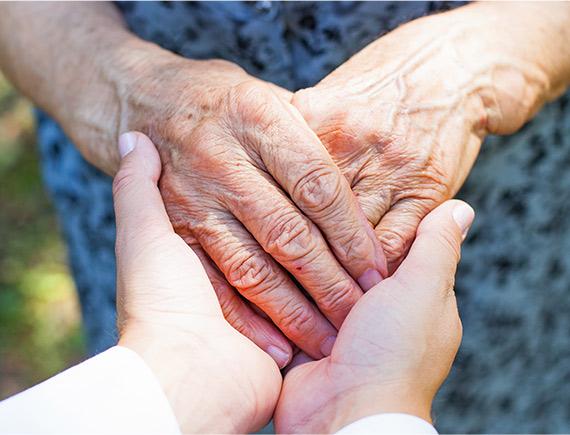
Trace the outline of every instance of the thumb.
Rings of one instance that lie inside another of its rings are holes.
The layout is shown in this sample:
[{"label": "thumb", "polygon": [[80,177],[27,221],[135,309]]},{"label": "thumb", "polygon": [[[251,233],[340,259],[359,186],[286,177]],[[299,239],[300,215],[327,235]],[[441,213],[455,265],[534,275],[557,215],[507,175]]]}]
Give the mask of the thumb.
[{"label": "thumb", "polygon": [[161,171],[161,164],[159,155],[154,145],[148,137],[141,133],[135,132],[129,132],[121,135],[119,141],[120,167],[113,181],[113,194],[117,228],[116,244],[118,253],[121,249],[126,249],[132,244],[144,244],[161,236],[174,232],[165,209],[157,184]]},{"label": "thumb", "polygon": [[453,287],[455,273],[460,257],[460,247],[474,219],[474,211],[467,203],[457,200],[449,200],[436,208],[423,219],[418,228],[415,239],[407,256],[394,274],[394,278],[405,282],[407,287],[411,289],[432,289],[447,292]]}]

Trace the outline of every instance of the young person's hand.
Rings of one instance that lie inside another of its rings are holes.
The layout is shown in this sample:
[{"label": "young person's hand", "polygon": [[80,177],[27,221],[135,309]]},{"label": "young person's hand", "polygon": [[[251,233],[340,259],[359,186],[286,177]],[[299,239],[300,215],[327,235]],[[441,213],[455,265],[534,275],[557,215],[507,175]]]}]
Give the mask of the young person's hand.
[{"label": "young person's hand", "polygon": [[197,256],[174,231],[164,207],[157,184],[162,169],[158,152],[147,137],[139,133],[127,133],[120,138],[120,151],[124,155],[114,182],[114,196],[117,224],[117,285],[119,345],[127,347],[139,354],[155,373],[171,404],[183,432],[248,432],[258,429],[266,423],[272,415],[281,385],[281,376],[277,366],[271,358],[251,341],[236,331],[224,318],[212,286]]},{"label": "young person's hand", "polygon": [[341,328],[330,357],[296,366],[286,375],[275,416],[276,429],[281,433],[319,433],[334,432],[346,425],[366,416],[383,413],[408,413],[430,421],[431,403],[437,391],[447,376],[461,341],[462,330],[454,292],[454,278],[460,255],[460,245],[474,217],[473,211],[465,202],[450,200],[439,206],[421,222],[414,242],[408,255],[394,274],[366,293],[352,310]]}]

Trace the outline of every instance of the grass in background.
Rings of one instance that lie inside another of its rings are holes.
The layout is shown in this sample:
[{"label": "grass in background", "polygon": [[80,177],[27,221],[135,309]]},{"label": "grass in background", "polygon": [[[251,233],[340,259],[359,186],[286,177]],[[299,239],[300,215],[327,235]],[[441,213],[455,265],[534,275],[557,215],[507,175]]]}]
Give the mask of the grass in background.
[{"label": "grass in background", "polygon": [[29,104],[14,91],[0,74],[0,400],[50,376],[80,360],[84,352],[78,304],[74,288],[67,268],[65,249],[58,230],[54,211],[42,186],[35,143],[34,127]]}]

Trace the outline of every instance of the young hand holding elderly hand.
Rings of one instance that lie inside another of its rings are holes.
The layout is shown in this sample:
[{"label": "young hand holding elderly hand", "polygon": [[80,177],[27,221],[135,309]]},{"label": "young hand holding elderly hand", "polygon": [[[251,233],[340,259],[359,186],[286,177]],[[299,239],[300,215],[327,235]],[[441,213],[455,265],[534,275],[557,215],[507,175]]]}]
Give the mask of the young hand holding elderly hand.
[{"label": "young hand holding elderly hand", "polygon": [[[213,288],[197,256],[172,227],[157,185],[161,172],[160,156],[149,138],[141,133],[126,133],[120,139],[121,162],[113,187],[117,224],[117,302],[119,338],[118,346],[17,396],[0,404],[0,431],[49,432],[188,432],[243,433],[258,429],[274,415],[277,432],[334,432],[367,416],[375,416],[375,426],[368,428],[382,430],[378,417],[398,422],[397,430],[422,430],[434,431],[429,424],[432,399],[448,373],[461,339],[461,327],[453,291],[453,281],[462,241],[473,219],[473,210],[462,201],[448,201],[429,214],[422,223],[410,253],[394,275],[372,288],[355,306],[343,324],[329,357],[296,366],[283,379],[277,365],[265,352],[231,326],[224,317]],[[30,410],[38,412],[35,419],[26,418]]]},{"label": "young hand holding elderly hand", "polygon": [[[416,20],[378,39],[315,86],[292,94],[252,77],[228,62],[187,60],[133,37],[108,5],[89,5],[91,13],[66,5],[50,5],[50,33],[65,38],[70,58],[58,52],[58,63],[41,44],[20,44],[32,54],[18,65],[13,56],[23,47],[0,47],[3,68],[16,84],[59,120],[89,160],[113,174],[118,161],[113,142],[119,132],[136,128],[147,132],[157,144],[158,154],[146,136],[129,136],[134,149],[124,159],[115,184],[118,227],[117,243],[120,344],[137,352],[156,374],[184,431],[248,431],[261,426],[276,410],[276,426],[280,431],[332,431],[363,416],[383,412],[406,412],[429,420],[431,402],[455,355],[461,334],[452,285],[461,237],[473,216],[461,202],[443,202],[455,194],[467,176],[486,134],[515,132],[548,100],[564,89],[570,79],[569,48],[568,5],[560,4],[546,9],[533,5],[512,5],[478,4]],[[270,354],[282,368],[291,358],[292,348],[285,336],[317,360],[292,369],[283,381],[276,366],[260,348]],[[43,29],[43,14],[25,14],[22,6],[11,6],[1,27],[8,35],[22,18]],[[316,306],[294,284],[298,281]],[[86,19],[91,25],[69,25]],[[74,38],[59,28],[73,29]]]},{"label": "young hand holding elderly hand", "polygon": [[119,345],[128,347],[141,355],[159,379],[184,432],[249,432],[266,423],[277,405],[276,427],[279,432],[331,432],[368,415],[384,413],[407,413],[430,421],[431,400],[449,371],[461,338],[461,327],[453,291],[453,283],[461,242],[473,219],[472,208],[459,201],[448,201],[429,214],[421,224],[410,253],[394,275],[373,288],[356,304],[341,328],[330,357],[295,367],[287,375],[280,393],[282,378],[276,365],[263,351],[231,327],[223,317],[213,289],[196,255],[174,231],[164,208],[157,185],[160,174],[159,156],[150,140],[140,133],[130,133],[121,138],[122,152],[130,151],[123,159],[113,185],[117,218],[118,299]]},{"label": "young hand holding elderly hand", "polygon": [[[246,74],[240,67],[224,61],[200,61],[185,59],[130,34],[112,4],[85,4],[4,5],[0,20],[0,62],[4,71],[20,89],[59,121],[86,158],[112,175],[117,169],[117,154],[114,143],[120,132],[133,129],[147,132],[155,142],[164,163],[160,189],[173,226],[200,258],[218,295],[226,319],[284,366],[293,355],[288,339],[316,359],[329,354],[338,329],[363,292],[395,270],[409,248],[421,218],[455,193],[467,176],[486,133],[513,133],[547,100],[563,90],[570,79],[568,5],[475,4],[450,12],[415,20],[376,40],[314,87],[292,94]],[[17,29],[27,27],[26,38]],[[309,293],[299,291],[296,281]]]}]

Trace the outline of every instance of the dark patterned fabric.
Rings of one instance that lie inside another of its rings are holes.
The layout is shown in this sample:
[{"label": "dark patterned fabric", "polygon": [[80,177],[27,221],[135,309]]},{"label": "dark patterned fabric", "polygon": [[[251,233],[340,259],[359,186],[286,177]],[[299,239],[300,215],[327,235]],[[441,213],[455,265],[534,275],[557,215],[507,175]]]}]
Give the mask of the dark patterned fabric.
[{"label": "dark patterned fabric", "polygon": [[[474,169],[459,196],[473,205],[478,214],[464,250],[457,281],[457,290],[465,331],[463,344],[456,364],[436,404],[436,425],[443,432],[570,432],[570,257],[564,255],[570,251],[570,139],[570,93],[549,105],[517,135],[487,140]],[[312,85],[381,34],[411,19],[450,7],[446,2],[342,2],[158,3],[119,3],[119,7],[133,32],[179,54],[197,59],[218,58],[234,61],[254,75],[293,90]],[[70,259],[80,298],[91,353],[101,352],[115,341],[115,305],[114,221],[110,179],[87,163],[53,120],[38,112],[38,132],[45,182],[53,196],[69,248]]]}]

